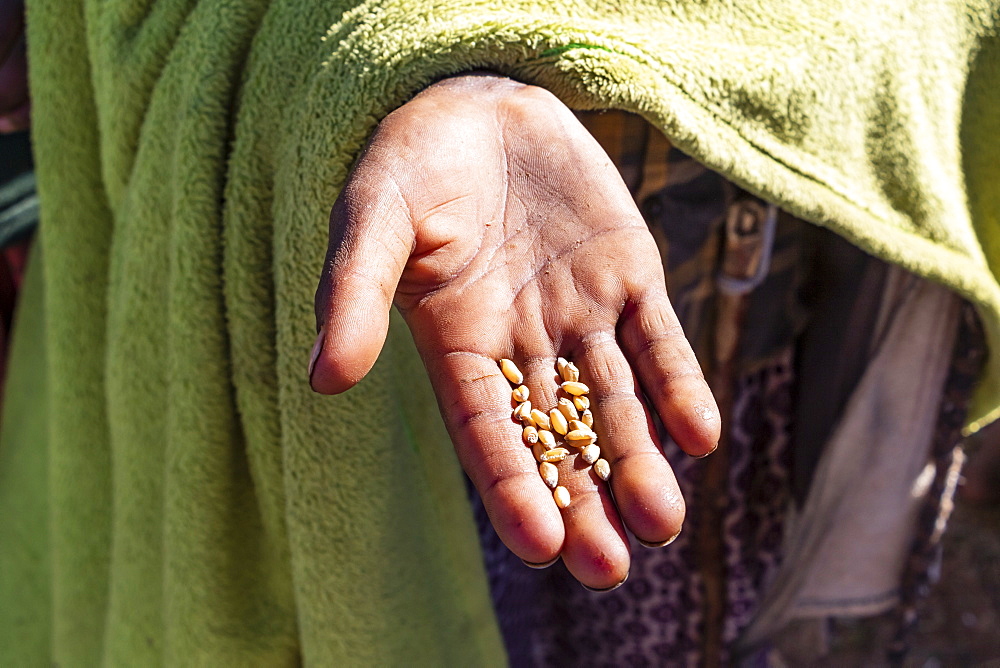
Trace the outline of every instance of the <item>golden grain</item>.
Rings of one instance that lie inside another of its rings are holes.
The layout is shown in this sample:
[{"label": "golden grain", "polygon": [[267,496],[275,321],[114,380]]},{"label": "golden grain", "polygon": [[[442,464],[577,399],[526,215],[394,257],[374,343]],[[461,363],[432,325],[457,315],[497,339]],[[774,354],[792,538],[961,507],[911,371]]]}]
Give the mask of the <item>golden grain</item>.
[{"label": "golden grain", "polygon": [[531,409],[531,419],[538,429],[550,429],[551,427],[548,415],[540,410],[536,409]]},{"label": "golden grain", "polygon": [[570,395],[578,396],[586,394],[590,391],[588,386],[582,383],[574,381],[566,381],[561,384],[561,388]]},{"label": "golden grain", "polygon": [[540,442],[539,442],[532,445],[532,453],[535,459],[540,462],[543,461],[542,457],[546,451],[547,452],[549,448]]},{"label": "golden grain", "polygon": [[581,448],[580,455],[584,462],[588,464],[594,464],[600,457],[600,447],[593,444],[591,444]]},{"label": "golden grain", "polygon": [[575,420],[579,419],[579,414],[573,402],[566,398],[560,398],[557,403],[557,407],[559,410],[567,420]]},{"label": "golden grain", "polygon": [[565,435],[568,430],[568,424],[566,418],[560,410],[556,409],[552,409],[549,413],[551,428],[560,435]]},{"label": "golden grain", "polygon": [[570,432],[564,437],[566,442],[569,444],[579,448],[595,443],[597,439],[597,435],[590,431],[576,430]]},{"label": "golden grain", "polygon": [[569,449],[558,447],[544,452],[539,459],[544,462],[558,462],[564,460],[569,454]]},{"label": "golden grain", "polygon": [[571,362],[567,362],[566,364],[560,372],[560,374],[564,381],[573,382],[579,381],[579,369]]},{"label": "golden grain", "polygon": [[514,362],[508,359],[501,359],[499,363],[502,372],[509,382],[515,385],[521,385],[523,381],[523,375]]},{"label": "golden grain", "polygon": [[552,489],[556,488],[558,484],[558,469],[554,464],[547,461],[544,461],[539,464],[539,472],[543,480],[548,487]]}]

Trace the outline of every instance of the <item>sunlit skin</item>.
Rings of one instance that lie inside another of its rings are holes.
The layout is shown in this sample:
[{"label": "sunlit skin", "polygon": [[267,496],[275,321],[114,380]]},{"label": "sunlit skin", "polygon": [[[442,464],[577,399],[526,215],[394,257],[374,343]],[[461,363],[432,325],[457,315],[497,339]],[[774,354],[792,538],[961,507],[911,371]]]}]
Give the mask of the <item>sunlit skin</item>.
[{"label": "sunlit skin", "polygon": [[[614,164],[564,104],[547,91],[490,75],[467,75],[435,84],[388,116],[376,130],[331,212],[329,252],[315,301],[321,348],[310,378],[314,390],[332,395],[350,388],[370,370],[384,342],[392,304],[403,314],[420,351],[461,464],[479,491],[496,530],[507,546],[526,562],[545,563],[560,557],[577,580],[594,589],[612,588],[627,576],[630,560],[626,530],[647,543],[664,542],[680,532],[685,505],[672,472],[655,439],[650,413],[655,410],[680,447],[691,456],[704,456],[716,447],[721,426],[717,407],[669,302],[659,252]],[[590,392],[600,446],[613,471],[609,483],[601,482],[577,456],[559,463],[560,482],[572,493],[571,506],[559,511],[511,414],[511,387],[496,362],[509,357],[523,370],[533,405],[547,410],[556,406],[555,358],[561,355],[575,362]]]}]

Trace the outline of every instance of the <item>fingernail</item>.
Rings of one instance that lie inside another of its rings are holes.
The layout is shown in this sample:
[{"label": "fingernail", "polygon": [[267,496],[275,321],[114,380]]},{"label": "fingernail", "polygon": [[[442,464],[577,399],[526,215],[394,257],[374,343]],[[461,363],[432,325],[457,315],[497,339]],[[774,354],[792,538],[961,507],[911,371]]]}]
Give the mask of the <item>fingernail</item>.
[{"label": "fingernail", "polygon": [[319,332],[312,348],[308,368],[308,374],[311,383],[311,381],[315,366],[323,346],[325,331],[325,327],[322,327]]},{"label": "fingernail", "polygon": [[681,532],[679,531],[671,537],[664,541],[658,542],[648,542],[638,538],[637,539],[640,544],[648,548],[658,548],[666,546],[672,543],[677,539]]},{"label": "fingernail", "polygon": [[530,568],[538,570],[547,568],[554,564],[558,560],[558,556],[549,561],[537,563],[527,561],[522,559],[523,563]]},{"label": "fingernail", "polygon": [[711,450],[701,455],[697,455],[693,456],[693,459],[702,459],[709,456],[717,450],[719,446],[717,443]]},{"label": "fingernail", "polygon": [[592,592],[603,593],[612,591],[618,588],[624,584],[628,580],[629,574],[627,573],[625,577],[618,583],[610,587],[602,589],[593,588],[581,583],[584,588]]}]

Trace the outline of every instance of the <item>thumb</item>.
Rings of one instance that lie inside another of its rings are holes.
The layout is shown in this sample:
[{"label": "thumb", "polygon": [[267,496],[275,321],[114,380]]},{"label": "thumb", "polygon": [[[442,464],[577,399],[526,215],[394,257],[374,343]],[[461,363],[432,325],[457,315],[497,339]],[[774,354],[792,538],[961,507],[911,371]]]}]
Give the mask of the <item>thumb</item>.
[{"label": "thumb", "polygon": [[336,394],[351,388],[369,372],[383,347],[388,330],[390,310],[399,280],[413,247],[414,234],[408,209],[395,184],[385,176],[371,174],[374,170],[358,169],[353,175],[332,209],[330,220],[330,243],[323,273],[314,299],[319,334],[312,353],[309,370],[311,387],[322,394]]}]

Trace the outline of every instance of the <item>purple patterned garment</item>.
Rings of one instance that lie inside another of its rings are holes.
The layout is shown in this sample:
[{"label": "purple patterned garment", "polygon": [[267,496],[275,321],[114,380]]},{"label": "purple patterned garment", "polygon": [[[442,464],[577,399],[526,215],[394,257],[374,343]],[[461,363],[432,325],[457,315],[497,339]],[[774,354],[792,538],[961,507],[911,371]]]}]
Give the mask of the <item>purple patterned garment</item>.
[{"label": "purple patterned garment", "polygon": [[[632,541],[632,568],[626,585],[608,594],[585,591],[560,563],[540,572],[528,569],[500,542],[477,501],[477,514],[494,600],[513,666],[625,666],[700,665],[701,581],[691,540],[694,531],[683,532],[673,544],[664,548],[648,549]],[[735,408],[737,426],[731,440],[733,455],[730,482],[731,506],[726,519],[726,537],[729,607],[724,640],[731,644],[753,613],[760,591],[778,565],[783,513],[790,499],[789,472],[789,406],[792,376],[789,350],[776,363],[740,378]],[[692,514],[698,502],[698,483],[703,462],[686,456],[670,442],[665,447]]]}]

